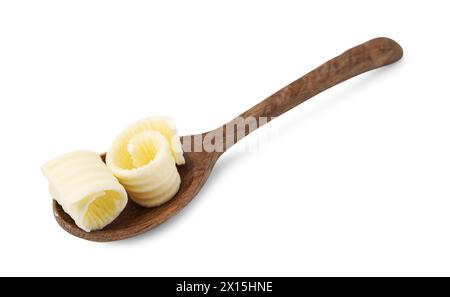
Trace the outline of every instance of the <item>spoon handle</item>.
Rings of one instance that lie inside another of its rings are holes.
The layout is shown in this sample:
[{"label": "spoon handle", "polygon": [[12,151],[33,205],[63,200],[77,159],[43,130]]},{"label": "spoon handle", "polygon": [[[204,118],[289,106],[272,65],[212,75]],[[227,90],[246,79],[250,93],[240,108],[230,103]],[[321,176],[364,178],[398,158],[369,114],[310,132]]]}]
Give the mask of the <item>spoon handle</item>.
[{"label": "spoon handle", "polygon": [[223,129],[224,151],[243,137],[255,130],[246,127],[239,138],[239,133],[226,133],[226,127],[232,127],[240,120],[241,122],[252,117],[258,121],[258,127],[266,123],[258,120],[263,117],[267,122],[312,97],[336,85],[362,73],[396,62],[402,57],[403,51],[400,45],[392,39],[382,37],[373,39],[348,50],[342,54],[332,59],[268,97],[219,129]]}]

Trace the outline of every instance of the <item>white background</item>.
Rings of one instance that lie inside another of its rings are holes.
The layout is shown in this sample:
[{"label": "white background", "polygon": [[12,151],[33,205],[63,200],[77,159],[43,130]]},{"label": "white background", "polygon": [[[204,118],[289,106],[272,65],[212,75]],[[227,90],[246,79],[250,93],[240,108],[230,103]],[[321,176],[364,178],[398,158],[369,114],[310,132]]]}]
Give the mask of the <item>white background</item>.
[{"label": "white background", "polygon": [[[226,275],[230,276],[273,275],[450,275],[450,138],[449,58],[450,46],[447,1],[268,1],[37,1],[17,1],[0,1],[0,116],[1,142],[0,275]],[[222,156],[209,180],[196,199],[177,216],[158,228],[138,238],[107,244],[87,242],[67,234],[54,221],[46,181],[40,173],[39,165],[59,154],[80,148],[103,152],[119,131],[133,121],[151,115],[167,115],[175,119],[181,135],[201,132],[217,127],[320,64],[349,48],[377,36],[390,36],[403,46],[406,55],[400,63],[366,74],[333,88],[289,112],[250,136]]]}]

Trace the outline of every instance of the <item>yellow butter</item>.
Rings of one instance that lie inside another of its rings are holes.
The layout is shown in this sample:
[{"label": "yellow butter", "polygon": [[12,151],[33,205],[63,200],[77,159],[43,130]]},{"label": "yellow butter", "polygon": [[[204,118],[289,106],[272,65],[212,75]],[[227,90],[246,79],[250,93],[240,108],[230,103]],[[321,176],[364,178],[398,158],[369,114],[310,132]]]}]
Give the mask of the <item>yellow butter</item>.
[{"label": "yellow butter", "polygon": [[174,123],[170,118],[164,117],[151,117],[134,123],[125,129],[112,144],[107,154],[106,161],[107,165],[120,182],[126,189],[134,201],[139,204],[146,207],[151,207],[160,205],[171,199],[178,191],[181,181],[176,164],[184,164],[183,152],[181,148],[181,143]]},{"label": "yellow butter", "polygon": [[95,230],[100,230],[113,221],[120,214],[127,204],[127,194],[124,188],[113,175],[97,153],[88,151],[76,151],[62,155],[42,165],[41,169],[44,175],[48,179],[50,195],[63,207],[64,211],[72,217],[78,227],[88,232]]}]

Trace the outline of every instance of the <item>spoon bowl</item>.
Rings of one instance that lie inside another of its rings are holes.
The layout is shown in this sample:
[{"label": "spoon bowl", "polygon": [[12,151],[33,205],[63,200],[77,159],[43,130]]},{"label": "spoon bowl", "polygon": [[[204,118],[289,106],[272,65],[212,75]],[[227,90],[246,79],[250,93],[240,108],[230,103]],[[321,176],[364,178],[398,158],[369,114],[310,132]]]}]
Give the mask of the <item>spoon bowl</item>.
[{"label": "spoon bowl", "polygon": [[[244,127],[241,134],[234,132],[236,122],[243,121],[254,117],[258,122],[257,128],[310,98],[331,87],[363,73],[398,61],[403,56],[403,51],[399,44],[388,38],[381,37],[373,39],[346,51],[342,54],[332,59],[268,97],[228,123],[212,131],[198,135],[188,136],[192,139],[199,138],[203,140],[208,135],[219,135],[219,151],[203,150],[199,152],[183,152],[187,163],[178,167],[181,179],[181,184],[178,193],[169,201],[157,207],[151,208],[145,208],[138,205],[129,199],[127,206],[117,219],[102,230],[88,233],[77,227],[72,219],[63,210],[57,202],[53,201],[54,216],[61,227],[70,233],[81,238],[93,241],[112,241],[124,239],[143,233],[159,225],[177,213],[193,199],[205,183],[220,155],[232,145],[253,131],[250,127]],[[101,158],[105,159],[105,153]],[[259,120],[265,118],[264,122]],[[182,136],[182,140],[187,138]]]},{"label": "spoon bowl", "polygon": [[[186,163],[178,168],[181,179],[181,183],[179,191],[172,199],[158,207],[146,208],[136,204],[133,200],[129,199],[126,207],[120,215],[110,224],[100,231],[86,232],[79,228],[68,214],[67,215],[57,201],[53,199],[53,210],[55,218],[61,227],[68,232],[78,237],[93,241],[103,242],[120,240],[135,236],[151,229],[159,225],[171,217],[176,214],[194,198],[208,178],[219,156],[217,153],[189,152],[185,152],[184,156]],[[102,154],[102,159],[105,160],[106,154]]]}]

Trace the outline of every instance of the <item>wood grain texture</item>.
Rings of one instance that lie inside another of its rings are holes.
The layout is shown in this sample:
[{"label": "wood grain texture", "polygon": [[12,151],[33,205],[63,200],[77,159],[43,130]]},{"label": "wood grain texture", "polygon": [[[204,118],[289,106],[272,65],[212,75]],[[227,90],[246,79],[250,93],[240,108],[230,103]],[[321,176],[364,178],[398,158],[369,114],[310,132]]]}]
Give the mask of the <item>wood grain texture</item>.
[{"label": "wood grain texture", "polygon": [[[309,73],[280,90],[240,115],[244,119],[250,117],[265,117],[269,119],[280,115],[317,94],[335,85],[362,73],[390,64],[399,60],[403,54],[402,48],[394,41],[388,38],[376,38],[353,48],[325,63]],[[176,196],[161,206],[153,208],[144,208],[129,200],[126,208],[116,220],[102,230],[88,233],[78,228],[70,217],[65,213],[57,202],[53,201],[54,216],[63,229],[74,235],[87,240],[104,242],[125,239],[145,232],[159,225],[177,213],[193,199],[205,183],[222,152],[185,152],[186,164],[178,167],[181,178],[181,186]],[[223,135],[223,146],[227,143],[226,124],[218,128]],[[239,140],[234,132],[231,140],[234,144]],[[200,134],[203,138],[208,132]],[[252,132],[246,131],[245,136]],[[223,147],[225,152],[228,147]]]},{"label": "wood grain texture", "polygon": [[[377,68],[391,64],[401,59],[403,55],[403,51],[400,45],[392,39],[381,37],[373,39],[346,51],[340,55],[326,62],[312,71],[281,89],[243,113],[228,123],[218,128],[223,131],[224,152],[231,147],[226,145],[227,141],[236,144],[239,140],[236,134],[228,133],[226,127],[239,118],[244,118],[253,117],[257,119],[261,117],[267,118],[268,122],[296,106],[320,93],[332,87],[353,77]],[[245,136],[252,132],[246,129]],[[227,139],[227,137],[233,137],[233,139]]]}]

